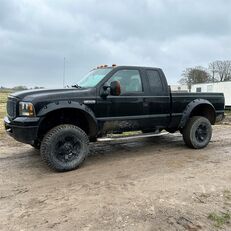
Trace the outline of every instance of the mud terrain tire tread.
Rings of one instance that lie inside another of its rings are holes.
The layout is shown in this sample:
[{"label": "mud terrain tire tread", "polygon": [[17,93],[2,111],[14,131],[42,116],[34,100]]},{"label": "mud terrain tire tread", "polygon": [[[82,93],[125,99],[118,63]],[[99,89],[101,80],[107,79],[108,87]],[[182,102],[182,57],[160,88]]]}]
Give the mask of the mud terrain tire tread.
[{"label": "mud terrain tire tread", "polygon": [[[200,116],[195,116],[191,118],[190,118],[188,122],[184,128],[182,132],[183,134],[183,139],[186,145],[191,148],[195,149],[199,149],[203,148],[207,146],[212,136],[212,127],[210,122],[207,118]],[[196,139],[195,132],[195,131],[200,124],[205,124],[203,125],[207,126],[207,131],[208,133],[206,138],[204,142],[200,142]]]},{"label": "mud terrain tire tread", "polygon": [[[40,153],[42,160],[51,168],[57,171],[61,172],[73,170],[77,168],[83,163],[87,156],[89,152],[89,140],[87,135],[83,130],[78,127],[74,125],[68,124],[64,124],[55,127],[48,132],[44,137],[41,144]],[[54,139],[62,133],[64,131],[68,132],[69,131],[73,133],[74,132],[75,134],[81,142],[83,146],[83,147],[81,151],[81,157],[79,161],[73,164],[69,164],[63,165],[54,158],[51,152],[52,145],[56,144]]]}]

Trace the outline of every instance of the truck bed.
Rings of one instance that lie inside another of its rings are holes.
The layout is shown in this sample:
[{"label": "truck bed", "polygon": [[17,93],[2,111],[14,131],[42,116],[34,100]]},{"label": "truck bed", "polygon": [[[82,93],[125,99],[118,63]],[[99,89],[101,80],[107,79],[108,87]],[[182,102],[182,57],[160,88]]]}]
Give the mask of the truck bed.
[{"label": "truck bed", "polygon": [[189,103],[195,99],[201,99],[208,100],[214,107],[216,112],[216,116],[223,115],[224,111],[224,94],[222,93],[199,93],[171,92],[172,107],[171,109],[173,121],[174,123],[179,124],[179,122],[186,107]]}]

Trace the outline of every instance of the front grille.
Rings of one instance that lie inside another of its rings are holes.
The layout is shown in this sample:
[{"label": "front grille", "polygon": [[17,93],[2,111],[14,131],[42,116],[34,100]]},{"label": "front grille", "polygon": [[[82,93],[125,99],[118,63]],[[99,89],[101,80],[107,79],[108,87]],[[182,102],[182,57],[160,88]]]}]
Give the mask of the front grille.
[{"label": "front grille", "polygon": [[16,117],[17,104],[17,100],[13,98],[8,98],[7,105],[7,113],[9,117],[14,118]]}]

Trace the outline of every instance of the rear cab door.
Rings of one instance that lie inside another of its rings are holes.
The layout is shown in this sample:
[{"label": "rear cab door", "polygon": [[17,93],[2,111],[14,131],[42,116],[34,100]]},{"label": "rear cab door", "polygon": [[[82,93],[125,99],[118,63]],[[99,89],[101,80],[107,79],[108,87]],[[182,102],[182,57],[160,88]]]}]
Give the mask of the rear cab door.
[{"label": "rear cab door", "polygon": [[171,100],[170,91],[167,83],[166,78],[162,70],[158,68],[145,68],[145,76],[146,76],[149,87],[148,88],[149,93],[147,97],[145,98],[144,99],[144,110],[149,112],[149,123],[150,127],[162,128],[166,128],[168,125],[170,121],[171,117]]}]

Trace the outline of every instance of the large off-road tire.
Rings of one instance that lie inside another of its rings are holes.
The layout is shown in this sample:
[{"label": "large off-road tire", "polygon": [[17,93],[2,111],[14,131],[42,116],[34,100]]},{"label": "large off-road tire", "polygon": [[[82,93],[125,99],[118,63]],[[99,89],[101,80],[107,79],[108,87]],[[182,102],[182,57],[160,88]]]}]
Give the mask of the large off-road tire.
[{"label": "large off-road tire", "polygon": [[210,141],[210,140],[212,136],[212,127],[210,122],[207,118],[199,116],[195,116],[191,118],[190,118],[188,122],[184,128],[182,132],[183,132],[183,138],[185,143],[188,147],[196,149],[200,149],[206,147]]},{"label": "large off-road tire", "polygon": [[60,125],[50,130],[45,136],[41,144],[40,153],[43,160],[53,169],[57,171],[69,171],[78,168],[83,162],[87,156],[89,152],[89,141],[88,137],[85,132],[78,127],[73,125],[67,124],[63,124],[65,125]]}]

